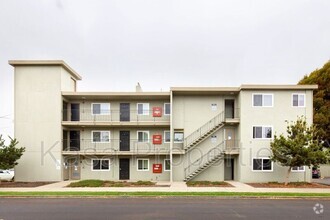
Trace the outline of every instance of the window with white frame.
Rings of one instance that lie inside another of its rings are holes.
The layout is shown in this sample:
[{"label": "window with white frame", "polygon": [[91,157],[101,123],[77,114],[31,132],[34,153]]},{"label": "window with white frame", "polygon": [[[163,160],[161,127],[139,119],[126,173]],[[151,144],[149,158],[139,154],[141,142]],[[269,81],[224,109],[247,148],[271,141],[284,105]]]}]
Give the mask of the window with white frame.
[{"label": "window with white frame", "polygon": [[171,169],[171,164],[170,159],[165,159],[164,162],[164,171],[170,171]]},{"label": "window with white frame", "polygon": [[149,115],[149,103],[137,103],[137,114],[140,115]]},{"label": "window with white frame", "polygon": [[92,131],[92,142],[99,143],[106,143],[110,142],[110,131]]},{"label": "window with white frame", "polygon": [[273,171],[273,162],[269,159],[271,158],[253,158],[253,171]]},{"label": "window with white frame", "polygon": [[110,103],[92,103],[92,115],[109,115],[110,113]]},{"label": "window with white frame", "polygon": [[296,166],[291,168],[292,172],[304,172],[305,170],[305,166],[299,166],[301,167]]},{"label": "window with white frame", "polygon": [[295,107],[305,107],[305,94],[292,94],[292,106]]},{"label": "window with white frame", "polygon": [[273,107],[273,94],[253,94],[253,106],[256,107]]},{"label": "window with white frame", "polygon": [[182,143],[184,140],[184,133],[180,131],[174,131],[174,142],[177,143]]},{"label": "window with white frame", "polygon": [[110,160],[108,159],[92,159],[92,170],[95,171],[109,171],[110,169]]},{"label": "window with white frame", "polygon": [[137,159],[137,170],[140,171],[149,171],[149,159]]},{"label": "window with white frame", "polygon": [[146,143],[144,142],[149,142],[149,131],[137,131],[138,142],[142,142]]},{"label": "window with white frame", "polygon": [[169,143],[171,141],[170,138],[171,134],[170,136],[170,131],[164,131],[164,143]]},{"label": "window with white frame", "polygon": [[170,115],[171,113],[171,107],[170,103],[164,103],[164,115]]},{"label": "window with white frame", "polygon": [[272,127],[270,126],[253,126],[253,139],[271,139],[272,137]]}]

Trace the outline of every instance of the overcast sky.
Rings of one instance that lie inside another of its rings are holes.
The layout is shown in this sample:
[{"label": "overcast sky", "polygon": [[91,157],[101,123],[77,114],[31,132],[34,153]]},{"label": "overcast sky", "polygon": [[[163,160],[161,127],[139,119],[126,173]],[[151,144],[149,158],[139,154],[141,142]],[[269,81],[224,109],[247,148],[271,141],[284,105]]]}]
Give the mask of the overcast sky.
[{"label": "overcast sky", "polygon": [[137,82],[141,84],[144,91],[166,91],[172,86],[237,86],[248,83],[287,84],[296,84],[303,76],[320,67],[330,59],[330,0],[242,0],[238,1],[204,0],[93,0],[0,0],[0,117],[7,116],[0,119],[0,134],[13,135],[13,68],[7,64],[9,59],[61,59],[68,63],[72,68],[82,75],[83,80],[78,83],[78,91],[133,91]]}]

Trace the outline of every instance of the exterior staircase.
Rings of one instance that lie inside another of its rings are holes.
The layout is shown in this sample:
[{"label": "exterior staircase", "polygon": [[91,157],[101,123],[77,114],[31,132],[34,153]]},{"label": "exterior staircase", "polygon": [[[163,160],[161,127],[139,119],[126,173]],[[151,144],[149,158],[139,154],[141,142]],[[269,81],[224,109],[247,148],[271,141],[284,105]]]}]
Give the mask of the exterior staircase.
[{"label": "exterior staircase", "polygon": [[217,162],[224,157],[224,152],[223,147],[225,143],[224,141],[218,145],[210,150],[205,154],[203,156],[196,160],[187,167],[186,167],[184,171],[185,175],[184,181],[187,182],[189,181],[201,173],[209,167],[213,165],[213,164]]},{"label": "exterior staircase", "polygon": [[224,126],[225,118],[225,112],[223,111],[207,122],[191,134],[184,139],[184,149],[186,152],[190,150],[206,139],[212,134]]}]

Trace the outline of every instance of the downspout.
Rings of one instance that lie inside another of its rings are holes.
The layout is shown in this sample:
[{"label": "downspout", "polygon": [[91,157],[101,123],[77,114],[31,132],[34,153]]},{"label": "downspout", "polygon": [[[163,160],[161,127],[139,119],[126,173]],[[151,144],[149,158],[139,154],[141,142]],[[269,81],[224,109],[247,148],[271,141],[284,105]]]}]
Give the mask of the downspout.
[{"label": "downspout", "polygon": [[171,89],[170,91],[170,122],[170,182],[172,185],[173,179],[173,154],[172,156],[173,150],[173,93]]}]

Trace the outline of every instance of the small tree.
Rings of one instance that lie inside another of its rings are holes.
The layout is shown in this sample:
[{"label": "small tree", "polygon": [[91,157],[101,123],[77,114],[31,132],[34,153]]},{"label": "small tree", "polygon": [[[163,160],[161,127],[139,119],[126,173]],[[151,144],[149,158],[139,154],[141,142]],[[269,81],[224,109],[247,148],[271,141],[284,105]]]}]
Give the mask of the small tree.
[{"label": "small tree", "polygon": [[309,167],[327,163],[329,160],[329,153],[327,149],[325,149],[323,143],[319,140],[314,126],[308,126],[305,119],[301,117],[296,120],[298,121],[289,123],[287,127],[287,134],[286,138],[282,133],[280,136],[274,136],[274,139],[271,143],[271,147],[272,153],[271,160],[278,163],[282,166],[288,167],[288,169],[285,184],[286,186],[288,183],[292,167],[308,166]]},{"label": "small tree", "polygon": [[19,142],[17,140],[10,137],[10,143],[7,147],[5,144],[5,140],[2,137],[2,135],[0,135],[0,169],[6,170],[7,169],[11,169],[18,164],[17,161],[17,160],[21,158],[25,149],[24,147],[17,147],[17,145]]}]

